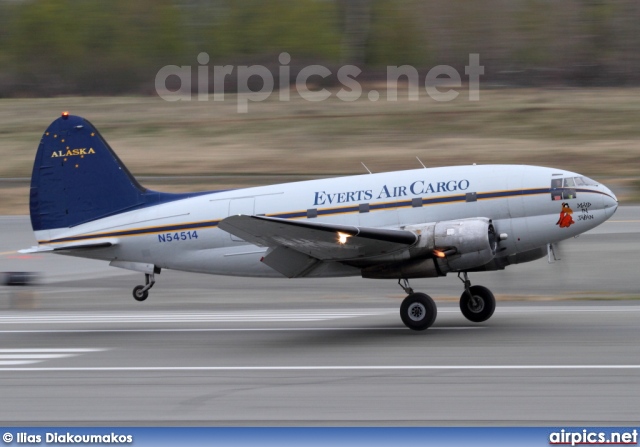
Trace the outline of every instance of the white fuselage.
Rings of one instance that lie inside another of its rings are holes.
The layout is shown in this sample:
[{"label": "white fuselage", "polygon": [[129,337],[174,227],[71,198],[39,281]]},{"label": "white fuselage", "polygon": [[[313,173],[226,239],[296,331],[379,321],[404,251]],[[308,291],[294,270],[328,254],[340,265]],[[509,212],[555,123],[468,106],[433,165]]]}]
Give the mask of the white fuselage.
[{"label": "white fuselage", "polygon": [[[113,242],[111,247],[88,250],[78,250],[68,254],[103,260],[151,264],[160,268],[224,275],[268,277],[283,276],[260,261],[268,248],[249,244],[218,228],[218,222],[231,215],[258,215],[364,227],[400,229],[408,225],[478,217],[492,218],[497,233],[509,235],[501,244],[500,257],[525,252],[578,235],[604,222],[616,211],[617,199],[605,186],[581,184],[553,192],[551,180],[579,178],[579,174],[557,169],[515,165],[487,165],[434,168],[316,180],[218,192],[140,209],[97,220],[71,228],[37,231],[36,236],[40,244],[52,246],[100,241]],[[308,276],[347,276],[360,274],[356,268],[333,263],[312,272]],[[564,203],[573,212],[571,225],[559,225]]]}]

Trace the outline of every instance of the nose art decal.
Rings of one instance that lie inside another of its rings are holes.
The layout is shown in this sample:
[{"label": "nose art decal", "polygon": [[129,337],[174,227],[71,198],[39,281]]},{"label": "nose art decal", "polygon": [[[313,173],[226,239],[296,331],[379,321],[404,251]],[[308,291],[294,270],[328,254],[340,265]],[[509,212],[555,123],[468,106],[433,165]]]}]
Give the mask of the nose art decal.
[{"label": "nose art decal", "polygon": [[572,217],[573,211],[566,202],[563,201],[559,219],[556,225],[559,225],[560,228],[567,228],[571,226],[571,225],[575,223]]}]

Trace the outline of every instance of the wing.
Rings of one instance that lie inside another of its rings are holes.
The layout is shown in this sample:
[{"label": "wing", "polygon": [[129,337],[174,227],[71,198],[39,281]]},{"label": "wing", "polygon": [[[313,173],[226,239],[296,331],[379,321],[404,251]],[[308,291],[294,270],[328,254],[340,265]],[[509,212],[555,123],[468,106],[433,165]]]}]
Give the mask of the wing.
[{"label": "wing", "polygon": [[271,248],[263,260],[266,264],[289,277],[302,276],[319,261],[359,261],[392,254],[410,248],[418,241],[418,236],[411,231],[349,226],[332,224],[303,222],[262,216],[237,215],[228,217],[219,223],[220,228],[250,243]]}]

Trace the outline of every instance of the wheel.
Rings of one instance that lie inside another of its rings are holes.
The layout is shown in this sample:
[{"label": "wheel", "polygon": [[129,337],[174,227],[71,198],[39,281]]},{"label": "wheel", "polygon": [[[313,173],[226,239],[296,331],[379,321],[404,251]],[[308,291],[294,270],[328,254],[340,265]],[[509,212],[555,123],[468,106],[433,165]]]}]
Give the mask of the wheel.
[{"label": "wheel", "polygon": [[437,308],[432,298],[423,293],[412,293],[405,298],[402,303],[400,309],[400,315],[403,322],[407,327],[413,330],[420,331],[425,330],[433,324],[437,315]]},{"label": "wheel", "polygon": [[465,290],[461,296],[460,301],[460,308],[463,315],[469,320],[477,323],[486,321],[492,316],[495,310],[496,304],[495,298],[492,292],[488,288],[481,286],[471,286],[469,289],[471,295]]},{"label": "wheel", "polygon": [[148,291],[143,291],[143,290],[145,286],[139,285],[133,289],[133,295],[134,299],[141,302],[147,299],[149,294]]}]

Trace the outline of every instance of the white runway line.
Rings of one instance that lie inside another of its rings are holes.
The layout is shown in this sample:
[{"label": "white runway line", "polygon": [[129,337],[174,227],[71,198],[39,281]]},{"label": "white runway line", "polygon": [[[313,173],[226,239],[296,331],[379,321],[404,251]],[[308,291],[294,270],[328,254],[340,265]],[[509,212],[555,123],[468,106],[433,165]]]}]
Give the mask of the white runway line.
[{"label": "white runway line", "polygon": [[50,359],[70,357],[74,356],[78,354],[0,354],[0,360],[12,360],[31,359],[35,360],[36,359],[44,359],[42,360]]},{"label": "white runway line", "polygon": [[[326,310],[259,311],[233,312],[191,312],[179,313],[171,312],[153,312],[141,314],[119,313],[112,312],[99,314],[87,313],[68,313],[16,312],[0,314],[0,325],[25,324],[135,324],[170,323],[178,324],[197,323],[244,323],[315,322],[332,320],[389,315],[397,315],[397,308],[379,308],[374,310],[367,311],[346,309],[338,311]],[[496,314],[522,315],[537,314],[562,313],[621,313],[640,312],[640,306],[609,306],[605,305],[583,306],[503,306],[497,305]],[[459,314],[460,310],[456,307],[445,307],[438,310],[438,314]],[[0,331],[1,333],[14,331]]]},{"label": "white runway line", "polygon": [[546,307],[524,306],[504,307],[500,308],[498,303],[496,309],[496,313],[504,313],[515,314],[520,313],[524,314],[545,313],[585,313],[598,312],[596,313],[609,312],[611,313],[616,312],[621,313],[640,312],[640,306],[603,306],[599,305],[578,307],[580,306],[550,306]]},{"label": "white runway line", "polygon": [[[59,324],[82,323],[192,323],[215,322],[307,322],[383,315],[390,312],[386,310],[363,311],[280,311],[276,312],[266,311],[206,313],[162,313],[158,312],[143,314],[59,314],[55,313],[47,314],[39,313],[35,314],[8,314],[0,315],[0,324],[19,324],[36,323]],[[398,311],[394,309],[394,313]]]},{"label": "white runway line", "polygon": [[[25,365],[30,364],[39,363],[41,362],[37,360],[29,361],[25,361],[21,360],[21,361],[0,360],[0,367],[3,366]],[[1,368],[0,368],[1,371],[3,369]]]},{"label": "white runway line", "polygon": [[[121,323],[195,323],[226,322],[232,323],[251,322],[309,322],[397,314],[398,308],[380,308],[374,310],[366,311],[349,309],[340,311],[312,310],[268,311],[224,312],[192,312],[186,313],[164,312],[154,312],[142,314],[112,313],[93,314],[87,313],[42,313],[38,312],[30,313],[19,312],[0,314],[0,324],[38,324]],[[640,312],[640,306],[608,306],[604,305],[584,306],[511,306],[502,307],[498,304],[496,314],[577,313],[593,313],[598,312],[621,313]],[[439,314],[459,314],[460,310],[456,307],[445,307],[438,310]]]},{"label": "white runway line", "polygon": [[[161,328],[153,329],[58,329],[10,330],[0,330],[0,334],[14,334],[25,333],[32,334],[45,333],[49,334],[58,333],[158,333],[173,332],[177,333],[182,332],[284,332],[291,331],[295,332],[314,331],[401,331],[406,332],[409,330],[404,326],[398,326],[396,327],[314,327],[292,328],[276,327],[278,328],[173,328],[165,329]],[[480,326],[452,326],[450,327],[432,327],[427,330],[431,331],[442,331],[453,330],[457,331],[476,330],[486,329],[486,327]]]},{"label": "white runway line", "polygon": [[353,366],[193,366],[161,367],[163,366],[131,367],[38,367],[14,368],[0,368],[0,372],[6,371],[23,372],[29,371],[34,372],[165,372],[169,371],[182,372],[198,371],[225,372],[235,372],[242,371],[251,372],[274,371],[411,371],[421,371],[464,370],[470,371],[487,370],[491,371],[498,370],[636,370],[640,369],[640,364],[624,365],[616,365],[423,365],[405,366],[401,365]]},{"label": "white runway line", "polygon": [[105,351],[107,349],[97,348],[29,348],[19,349],[0,349],[0,366],[12,366],[39,363],[49,360],[73,357],[86,353]]},{"label": "white runway line", "polygon": [[102,351],[106,349],[86,348],[43,348],[39,349],[31,348],[23,349],[13,348],[11,349],[0,349],[0,353],[78,353],[91,352]]}]

